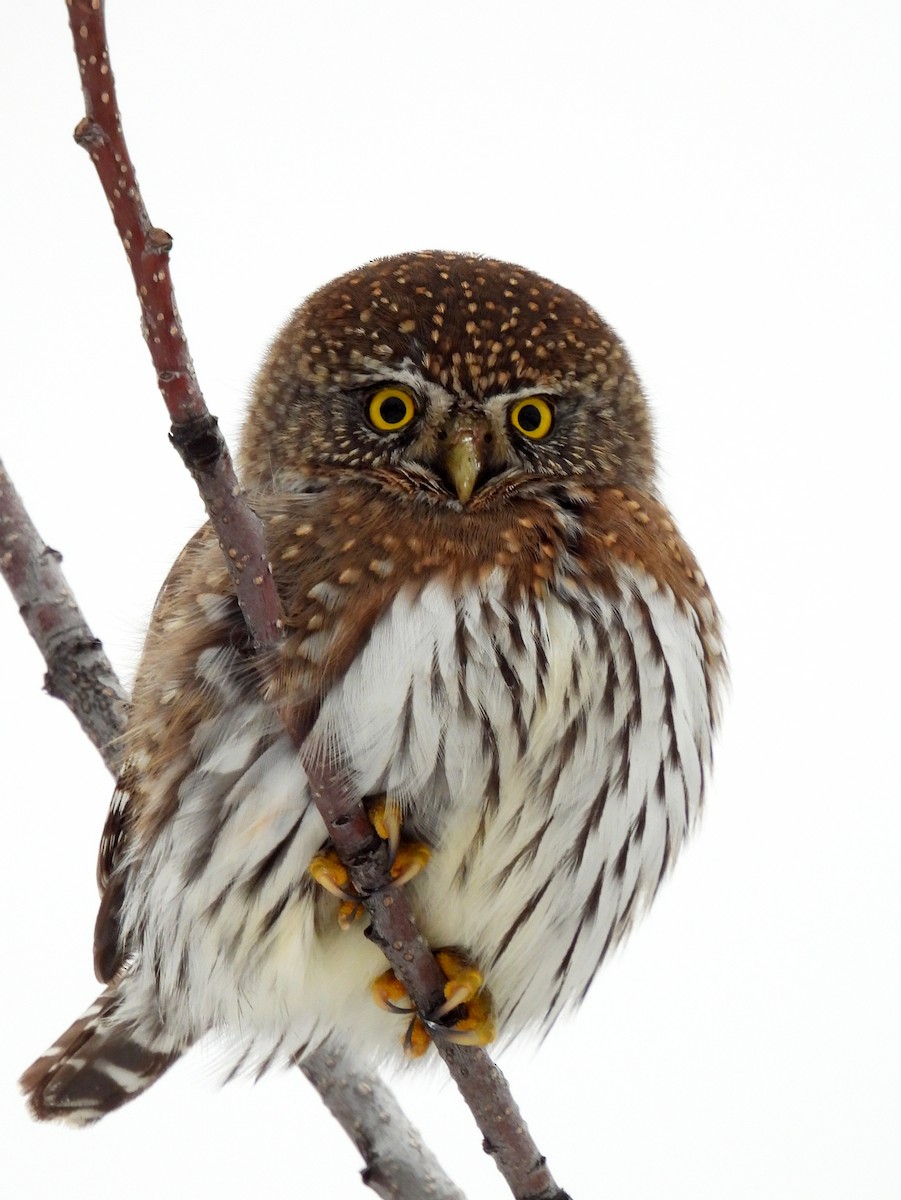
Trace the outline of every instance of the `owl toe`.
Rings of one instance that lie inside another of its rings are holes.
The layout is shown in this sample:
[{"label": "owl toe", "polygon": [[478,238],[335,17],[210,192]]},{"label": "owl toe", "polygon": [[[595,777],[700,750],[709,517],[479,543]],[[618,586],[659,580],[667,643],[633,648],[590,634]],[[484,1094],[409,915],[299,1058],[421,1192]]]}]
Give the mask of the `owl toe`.
[{"label": "owl toe", "polygon": [[436,951],[436,958],[447,979],[444,990],[445,1001],[425,1019],[415,1013],[405,988],[392,970],[379,976],[372,985],[373,997],[380,1006],[393,1013],[411,1017],[405,1032],[403,1042],[405,1054],[413,1059],[422,1056],[428,1048],[435,1033],[454,1044],[484,1046],[495,1040],[496,1032],[493,1004],[481,972],[454,950]]},{"label": "owl toe", "polygon": [[315,856],[311,861],[308,870],[319,885],[344,902],[352,902],[356,899],[354,895],[348,872],[333,848]]},{"label": "owl toe", "polygon": [[394,886],[402,886],[421,872],[428,862],[430,857],[430,849],[423,843],[411,843],[400,843],[390,868],[390,874]]}]

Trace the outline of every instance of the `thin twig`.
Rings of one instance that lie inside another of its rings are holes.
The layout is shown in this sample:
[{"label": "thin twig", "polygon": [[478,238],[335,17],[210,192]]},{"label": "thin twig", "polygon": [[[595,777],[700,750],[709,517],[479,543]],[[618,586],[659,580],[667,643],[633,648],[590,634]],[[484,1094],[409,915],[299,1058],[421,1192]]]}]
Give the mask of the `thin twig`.
[{"label": "thin twig", "polygon": [[331,1050],[327,1044],[313,1054],[307,1053],[297,1064],[319,1093],[326,1105],[352,1139],[367,1164],[362,1173],[363,1181],[379,1195],[389,1200],[465,1200],[463,1193],[447,1180],[437,1161],[406,1118],[390,1091],[378,1080],[374,1090],[372,1075],[349,1062],[345,1055]]},{"label": "thin twig", "polygon": [[[122,131],[105,31],[103,0],[68,0],[70,24],[82,79],[87,116],[77,125],[75,137],[91,154],[129,260],[142,309],[145,338],[173,424],[173,438],[196,481],[229,562],[245,618],[259,652],[277,645],[283,621],[258,521],[245,504],[217,424],[207,411],[196,379],[174,298],[167,260],[172,238],[152,225],[143,203]],[[372,923],[372,933],[422,1015],[435,1010],[442,996],[443,974],[417,929],[403,890],[391,891],[387,846],[375,835],[360,797],[350,790],[336,770],[310,758],[288,722],[287,727],[298,743],[313,795],[334,845],[362,896]],[[439,1031],[435,1042],[483,1132],[486,1150],[491,1153],[517,1200],[566,1200],[527,1131],[503,1077],[483,1050],[446,1044]],[[258,658],[263,675],[272,668],[268,657]]]},{"label": "thin twig", "polygon": [[[0,570],[20,606],[20,611],[48,667],[48,678],[63,680],[63,685],[48,692],[65,703],[102,755],[115,780],[121,769],[121,736],[125,729],[128,697],[72,595],[60,568],[61,556],[45,545],[0,460]],[[308,1053],[300,1067],[365,1159],[362,1178],[382,1200],[465,1200],[460,1190],[449,1180],[387,1087],[376,1075],[351,1065],[339,1046],[327,1046]]]},{"label": "thin twig", "polygon": [[42,653],[47,666],[44,684],[47,692],[65,703],[102,756],[109,770],[116,776],[122,767],[120,738],[125,726],[128,699],[104,652],[101,642],[93,636],[60,568],[61,554],[42,542],[0,460],[0,568],[29,631]]},{"label": "thin twig", "polygon": [[71,27],[82,80],[86,114],[74,131],[75,140],[90,154],[105,193],[136,284],[142,316],[142,328],[172,425],[171,437],[203,496],[207,511],[225,553],[238,600],[257,650],[265,649],[280,640],[283,616],[265,550],[262,522],[240,498],[241,491],[225,441],[200,392],[182,323],[175,302],[169,267],[170,235],[152,224],[142,198],[122,130],[105,32],[104,9],[100,0],[67,0]]}]

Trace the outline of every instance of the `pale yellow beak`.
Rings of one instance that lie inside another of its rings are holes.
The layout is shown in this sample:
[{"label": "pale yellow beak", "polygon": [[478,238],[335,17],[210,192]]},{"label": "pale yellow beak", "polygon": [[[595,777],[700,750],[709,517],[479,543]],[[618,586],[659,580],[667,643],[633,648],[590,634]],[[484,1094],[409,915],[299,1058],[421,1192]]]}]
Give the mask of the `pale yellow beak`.
[{"label": "pale yellow beak", "polygon": [[482,466],[482,458],[473,430],[465,429],[455,434],[444,457],[444,464],[461,504],[466,504],[470,499]]}]

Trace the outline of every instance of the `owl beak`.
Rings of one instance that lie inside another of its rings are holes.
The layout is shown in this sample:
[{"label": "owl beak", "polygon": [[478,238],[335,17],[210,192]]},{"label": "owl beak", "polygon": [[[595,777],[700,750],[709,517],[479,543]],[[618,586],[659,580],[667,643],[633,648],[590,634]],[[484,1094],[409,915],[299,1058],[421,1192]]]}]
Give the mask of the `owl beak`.
[{"label": "owl beak", "polygon": [[444,466],[461,504],[466,504],[470,499],[482,467],[482,458],[474,431],[470,429],[463,429],[454,432],[451,436],[444,458]]}]

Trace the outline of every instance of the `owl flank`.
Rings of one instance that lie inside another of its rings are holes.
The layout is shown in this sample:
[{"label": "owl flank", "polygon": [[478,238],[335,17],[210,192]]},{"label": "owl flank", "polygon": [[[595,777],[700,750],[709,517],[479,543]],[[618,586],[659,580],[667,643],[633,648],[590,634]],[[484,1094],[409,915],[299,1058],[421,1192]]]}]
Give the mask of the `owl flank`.
[{"label": "owl flank", "polygon": [[241,482],[261,518],[288,629],[277,663],[262,682],[214,533],[204,525],[176,561],[157,601],[136,681],[127,736],[127,761],[101,842],[95,964],[106,991],[22,1077],[31,1108],[38,1118],[89,1124],[147,1089],[192,1044],[215,1030],[233,1041],[235,1070],[286,1062],[335,1034],[359,1054],[388,1059],[428,1049],[428,1026],[409,1017],[400,987],[372,943],[309,792],[298,754],[275,710],[287,711],[313,751],[348,774],[394,854],[392,871],[448,978],[447,1003],[430,1017],[459,1040],[480,1043],[545,1029],[582,999],[605,957],[656,893],[701,809],[724,670],[717,613],[700,571],[657,494],[650,414],[620,339],[581,298],[523,268],[480,257],[428,252],[380,260],[329,283],[297,310],[275,341],[255,387],[240,454]]}]

